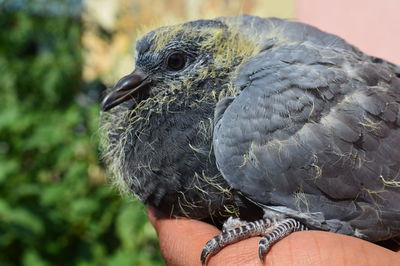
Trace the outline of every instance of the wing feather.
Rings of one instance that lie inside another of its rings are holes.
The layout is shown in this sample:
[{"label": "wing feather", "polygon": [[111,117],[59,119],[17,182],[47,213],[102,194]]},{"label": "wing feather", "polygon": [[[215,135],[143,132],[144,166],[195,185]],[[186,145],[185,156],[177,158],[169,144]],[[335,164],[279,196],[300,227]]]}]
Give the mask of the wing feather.
[{"label": "wing feather", "polygon": [[215,122],[214,147],[218,166],[224,177],[233,188],[263,207],[275,209],[302,220],[311,227],[360,236],[376,242],[400,234],[400,125],[400,80],[393,71],[390,64],[374,63],[358,52],[313,43],[306,41],[271,45],[241,67],[234,85],[241,92],[225,106]]}]

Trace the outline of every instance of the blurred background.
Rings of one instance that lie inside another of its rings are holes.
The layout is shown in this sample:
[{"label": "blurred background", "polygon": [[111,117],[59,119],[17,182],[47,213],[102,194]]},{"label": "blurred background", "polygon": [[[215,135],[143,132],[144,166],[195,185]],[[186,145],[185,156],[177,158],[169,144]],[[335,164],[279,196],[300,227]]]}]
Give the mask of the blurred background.
[{"label": "blurred background", "polygon": [[158,250],[156,234],[147,221],[145,208],[132,197],[122,196],[108,183],[104,169],[99,158],[98,135],[99,101],[105,88],[110,87],[123,75],[132,71],[134,66],[132,53],[135,40],[147,30],[157,26],[201,18],[209,18],[243,13],[264,16],[274,16],[295,19],[313,24],[325,30],[339,34],[369,53],[400,63],[399,19],[394,12],[400,9],[400,2],[388,0],[378,2],[370,0],[355,1],[358,5],[348,5],[349,1],[289,0],[238,0],[234,1],[188,0],[158,0],[154,1],[138,0],[0,0],[0,265],[164,265]]}]

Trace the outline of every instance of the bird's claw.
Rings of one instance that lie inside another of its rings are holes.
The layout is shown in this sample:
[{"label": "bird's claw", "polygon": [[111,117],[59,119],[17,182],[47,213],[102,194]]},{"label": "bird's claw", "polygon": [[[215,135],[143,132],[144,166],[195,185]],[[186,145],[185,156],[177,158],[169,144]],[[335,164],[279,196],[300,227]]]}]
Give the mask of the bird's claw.
[{"label": "bird's claw", "polygon": [[227,245],[231,244],[250,237],[264,235],[259,242],[258,251],[259,257],[261,262],[264,263],[264,259],[265,255],[273,244],[280,240],[291,233],[297,231],[307,230],[307,228],[295,219],[290,218],[282,221],[272,221],[269,219],[258,220],[258,221],[242,223],[243,225],[232,229],[231,225],[224,226],[225,230],[220,234],[209,240],[203,249],[200,258],[202,266],[206,266],[206,261],[209,256],[217,253],[222,248]]},{"label": "bird's claw", "polygon": [[308,230],[308,228],[296,220],[291,218],[278,222],[276,222],[273,229],[263,236],[259,242],[258,248],[258,252],[260,260],[263,264],[264,262],[265,254],[270,250],[271,246],[280,240],[292,233],[297,231],[301,231]]},{"label": "bird's claw", "polygon": [[201,256],[201,262],[202,266],[204,266],[206,265],[206,261],[209,255],[211,255],[217,253],[221,248],[218,243],[220,238],[222,234],[220,235],[218,235],[207,242],[202,251]]}]

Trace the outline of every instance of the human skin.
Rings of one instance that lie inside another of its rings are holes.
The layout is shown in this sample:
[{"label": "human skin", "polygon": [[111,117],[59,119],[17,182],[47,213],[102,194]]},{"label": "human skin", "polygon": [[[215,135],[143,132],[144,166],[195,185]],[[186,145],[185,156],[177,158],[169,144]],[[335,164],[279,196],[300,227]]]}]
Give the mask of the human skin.
[{"label": "human skin", "polygon": [[[322,265],[326,266],[333,265],[400,265],[400,252],[395,252],[366,241],[353,237],[333,233],[318,231],[295,232],[276,243],[266,255],[264,265],[292,265],[305,266]],[[150,209],[148,216],[150,221],[157,231],[161,252],[168,265],[200,265],[200,255],[205,243],[220,232],[216,227],[199,221],[181,218],[177,219],[159,218]],[[211,266],[222,265],[261,265],[258,256],[257,248],[260,237],[253,237],[227,246],[215,255],[210,257],[207,261],[207,265]]]}]

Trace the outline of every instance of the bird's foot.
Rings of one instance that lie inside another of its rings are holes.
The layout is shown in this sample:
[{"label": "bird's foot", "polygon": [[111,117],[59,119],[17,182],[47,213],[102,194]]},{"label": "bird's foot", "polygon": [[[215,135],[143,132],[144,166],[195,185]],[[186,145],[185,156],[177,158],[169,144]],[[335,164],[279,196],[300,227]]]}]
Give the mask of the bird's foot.
[{"label": "bird's foot", "polygon": [[264,265],[264,258],[266,253],[268,252],[272,245],[285,237],[294,232],[308,230],[308,228],[296,220],[291,218],[278,222],[276,222],[271,230],[267,234],[263,236],[259,242],[258,248],[258,252],[260,260]]},{"label": "bird's foot", "polygon": [[272,245],[281,239],[293,232],[298,231],[307,230],[307,228],[299,222],[293,219],[287,219],[279,221],[273,221],[269,219],[264,219],[252,222],[246,222],[239,219],[229,218],[224,224],[222,233],[212,238],[205,246],[201,254],[201,262],[203,266],[206,265],[206,261],[209,255],[215,254],[227,245],[235,243],[241,240],[256,236],[263,236],[259,243],[259,255],[262,262],[264,261],[264,256]]},{"label": "bird's foot", "polygon": [[[219,250],[225,246],[239,241],[250,237],[257,236],[263,234],[266,230],[272,226],[274,222],[269,219],[265,219],[252,222],[244,222],[238,219],[230,218],[223,226],[223,232],[220,234],[214,237],[209,241],[207,243],[203,249],[201,256],[201,264],[205,266],[207,257],[210,255],[216,254]],[[241,225],[241,226],[234,228],[234,225]]]}]

